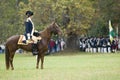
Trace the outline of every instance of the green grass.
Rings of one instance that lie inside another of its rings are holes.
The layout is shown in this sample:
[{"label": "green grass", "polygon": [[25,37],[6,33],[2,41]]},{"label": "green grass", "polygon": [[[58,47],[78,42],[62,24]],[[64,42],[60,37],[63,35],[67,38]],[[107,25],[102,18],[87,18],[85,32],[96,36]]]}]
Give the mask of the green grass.
[{"label": "green grass", "polygon": [[70,53],[66,53],[67,55],[60,53],[63,55],[55,55],[45,56],[44,68],[43,70],[35,68],[36,64],[36,57],[28,54],[16,54],[14,58],[14,66],[15,70],[7,70],[5,69],[5,65],[4,54],[0,54],[0,80],[120,80],[120,53],[118,53],[112,54],[114,53],[109,54],[105,54],[99,53],[95,54],[89,53],[75,53],[74,51],[74,55]]}]

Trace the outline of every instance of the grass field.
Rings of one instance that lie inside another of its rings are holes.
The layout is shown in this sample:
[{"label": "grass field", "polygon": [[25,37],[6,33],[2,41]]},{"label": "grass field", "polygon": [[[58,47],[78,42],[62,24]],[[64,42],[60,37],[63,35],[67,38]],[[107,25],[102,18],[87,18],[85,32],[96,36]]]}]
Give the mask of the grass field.
[{"label": "grass field", "polygon": [[5,65],[4,54],[0,54],[0,80],[120,80],[120,53],[118,53],[112,54],[114,53],[109,54],[105,54],[99,53],[95,54],[89,53],[75,53],[75,52],[71,54],[67,53],[66,54],[68,55],[55,55],[45,56],[44,68],[43,70],[35,68],[36,64],[36,57],[29,54],[16,54],[14,60],[14,66],[15,70],[7,70],[5,69]]}]

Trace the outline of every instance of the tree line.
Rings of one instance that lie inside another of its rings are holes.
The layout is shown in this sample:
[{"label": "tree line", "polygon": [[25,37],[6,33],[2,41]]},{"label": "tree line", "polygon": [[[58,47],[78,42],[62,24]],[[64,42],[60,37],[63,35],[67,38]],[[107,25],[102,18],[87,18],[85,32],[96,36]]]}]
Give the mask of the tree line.
[{"label": "tree line", "polygon": [[77,40],[79,36],[83,35],[84,36],[108,36],[109,31],[108,26],[108,20],[112,20],[113,26],[118,27],[120,24],[120,8],[119,10],[120,4],[119,6],[120,2],[119,0],[8,0],[1,0],[0,3],[1,7],[0,5],[0,32],[1,36],[0,37],[0,41],[1,43],[5,42],[7,38],[13,35],[17,35],[24,34],[24,29],[25,13],[27,10],[31,10],[34,12],[34,16],[33,20],[35,25],[35,27],[38,31],[42,30],[53,21],[55,20],[60,26],[62,29],[64,35],[62,36],[66,38],[68,47],[70,48],[74,48],[77,47],[77,43],[76,40]]}]

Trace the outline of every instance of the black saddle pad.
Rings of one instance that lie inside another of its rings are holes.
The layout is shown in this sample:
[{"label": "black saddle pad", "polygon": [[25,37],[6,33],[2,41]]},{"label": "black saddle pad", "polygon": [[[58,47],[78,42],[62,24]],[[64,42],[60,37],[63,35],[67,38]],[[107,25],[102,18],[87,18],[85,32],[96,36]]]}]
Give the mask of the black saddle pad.
[{"label": "black saddle pad", "polygon": [[36,32],[34,32],[33,35],[37,37],[40,36],[40,33]]}]

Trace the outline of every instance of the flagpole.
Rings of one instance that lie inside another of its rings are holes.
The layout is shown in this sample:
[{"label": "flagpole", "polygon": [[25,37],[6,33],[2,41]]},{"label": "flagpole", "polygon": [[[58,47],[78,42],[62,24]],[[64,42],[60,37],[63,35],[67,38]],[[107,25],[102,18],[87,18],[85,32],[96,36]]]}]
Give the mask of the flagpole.
[{"label": "flagpole", "polygon": [[118,24],[116,28],[116,33],[117,33],[116,37],[118,40]]}]

